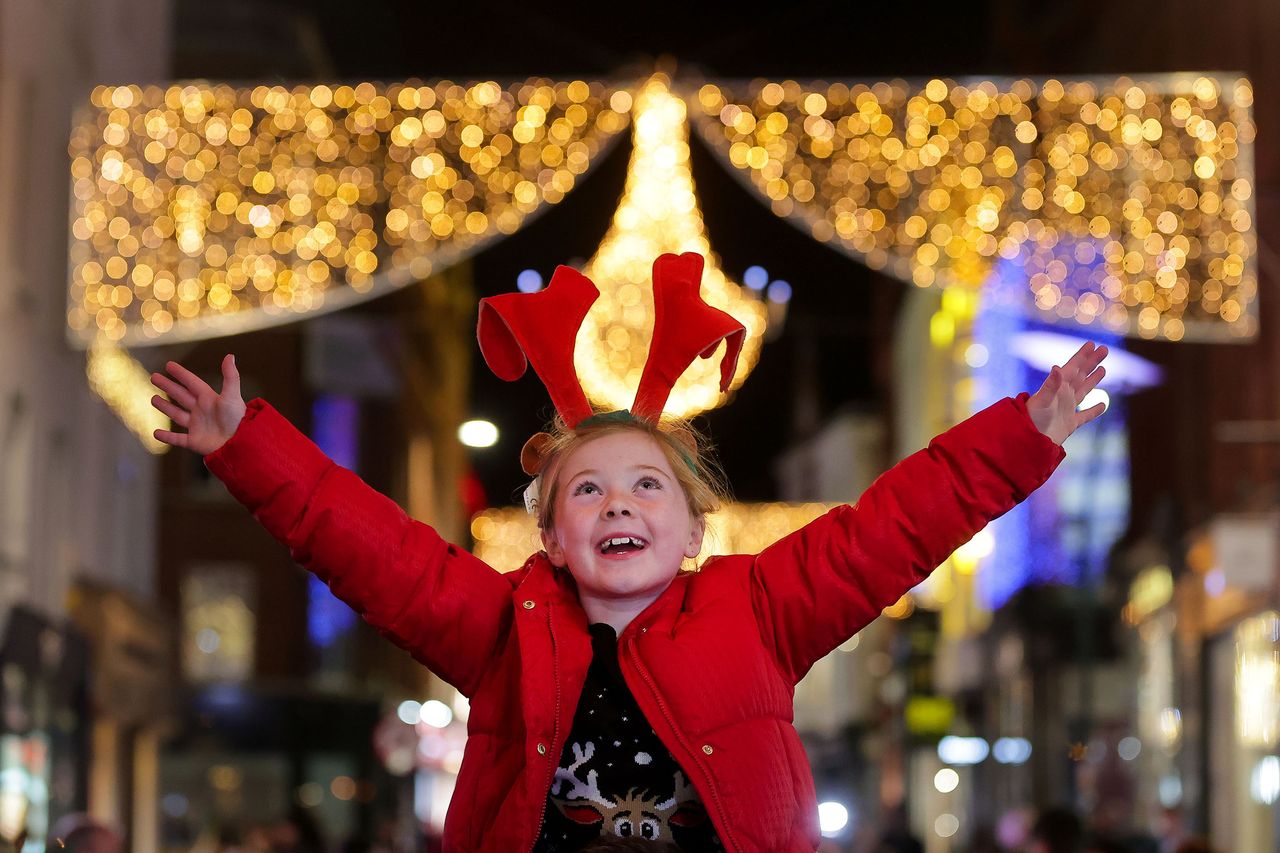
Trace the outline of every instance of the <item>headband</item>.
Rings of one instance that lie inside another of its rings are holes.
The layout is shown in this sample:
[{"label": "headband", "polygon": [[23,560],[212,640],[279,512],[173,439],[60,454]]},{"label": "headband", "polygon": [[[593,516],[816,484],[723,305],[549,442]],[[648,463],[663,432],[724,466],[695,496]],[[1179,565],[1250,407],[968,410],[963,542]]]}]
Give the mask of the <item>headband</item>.
[{"label": "headband", "polygon": [[[535,293],[512,293],[481,299],[477,331],[480,350],[488,366],[501,379],[514,382],[531,366],[546,388],[558,413],[569,428],[576,429],[596,416],[578,378],[573,361],[577,332],[600,292],[585,275],[569,267],[559,265],[546,289]],[[702,255],[692,253],[660,255],[653,263],[654,327],[649,352],[629,415],[656,425],[675,383],[696,357],[711,358],[722,340],[727,344],[720,366],[720,391],[727,392],[745,339],[745,327],[727,313],[704,302],[699,294],[704,262]],[[524,472],[535,477],[542,469],[552,439],[548,433],[538,433],[527,441],[520,455]]]}]

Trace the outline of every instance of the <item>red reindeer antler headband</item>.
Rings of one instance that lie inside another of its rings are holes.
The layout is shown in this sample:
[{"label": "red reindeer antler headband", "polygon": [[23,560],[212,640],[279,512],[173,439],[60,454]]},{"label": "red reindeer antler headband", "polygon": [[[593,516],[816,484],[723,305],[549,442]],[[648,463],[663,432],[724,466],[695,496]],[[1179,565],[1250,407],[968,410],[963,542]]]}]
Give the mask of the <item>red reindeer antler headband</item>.
[{"label": "red reindeer antler headband", "polygon": [[[572,364],[576,337],[582,322],[600,292],[584,274],[560,265],[545,290],[532,294],[514,293],[481,299],[477,332],[480,348],[488,366],[501,379],[512,381],[521,377],[530,363],[545,386],[562,420],[574,429],[593,416],[593,411]],[[654,328],[650,349],[630,415],[656,423],[677,380],[695,357],[711,358],[722,339],[728,343],[721,364],[720,391],[728,390],[745,337],[745,327],[730,315],[703,302],[699,292],[704,259],[696,253],[660,255],[653,264]],[[541,470],[546,441],[541,433],[530,440],[521,455],[522,466],[531,477]]]}]

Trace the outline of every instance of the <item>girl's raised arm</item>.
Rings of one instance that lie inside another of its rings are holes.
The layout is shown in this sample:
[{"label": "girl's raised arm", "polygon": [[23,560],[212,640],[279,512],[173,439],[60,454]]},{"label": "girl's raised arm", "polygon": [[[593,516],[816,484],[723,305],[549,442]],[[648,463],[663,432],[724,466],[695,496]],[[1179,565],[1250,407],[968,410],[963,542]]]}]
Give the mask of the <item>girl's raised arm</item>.
[{"label": "girl's raised arm", "polygon": [[506,578],[470,554],[445,542],[431,526],[412,520],[394,501],[378,493],[352,472],[336,464],[265,401],[244,402],[233,357],[222,360],[222,393],[174,361],[165,365],[168,375],[154,374],[151,381],[169,397],[154,396],[152,403],[185,431],[156,430],[157,440],[202,454],[207,467],[274,537],[287,547],[294,560],[328,584],[333,592],[375,627],[469,696],[508,633],[512,611],[512,585]]},{"label": "girl's raised arm", "polygon": [[152,383],[168,396],[153,395],[152,405],[186,431],[155,430],[154,437],[163,443],[206,455],[218,449],[233,435],[244,416],[246,408],[240,389],[240,379],[233,355],[227,354],[221,364],[223,380],[221,393],[217,392],[205,381],[178,363],[170,361],[165,365],[168,374],[152,373]]},{"label": "girl's raised arm", "polygon": [[924,578],[951,553],[992,520],[1013,507],[1046,481],[1064,456],[1061,445],[1076,429],[1103,413],[1102,403],[1079,412],[1076,408],[1103,377],[1106,348],[1089,343],[1063,365],[1055,367],[1036,394],[1003,399],[938,436],[926,448],[906,458],[876,480],[854,505],[840,507],[767,548],[755,559],[753,605],[784,671],[798,681],[813,663],[857,631]]}]

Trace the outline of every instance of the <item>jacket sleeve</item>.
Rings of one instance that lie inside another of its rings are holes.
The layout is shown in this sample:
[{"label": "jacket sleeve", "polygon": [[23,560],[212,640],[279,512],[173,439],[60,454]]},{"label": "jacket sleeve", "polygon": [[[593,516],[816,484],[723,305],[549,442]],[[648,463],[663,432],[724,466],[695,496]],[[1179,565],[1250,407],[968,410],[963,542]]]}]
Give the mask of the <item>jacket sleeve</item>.
[{"label": "jacket sleeve", "polygon": [[511,624],[511,585],[501,574],[472,555],[443,540],[432,528],[408,517],[399,506],[332,461],[273,408],[262,400],[253,400],[233,437],[204,460],[208,468],[272,535],[288,547],[294,560],[326,582],[334,593],[371,624],[465,694],[470,696],[488,661],[493,658]]},{"label": "jacket sleeve", "polygon": [[876,618],[882,610],[921,581],[948,556],[991,521],[1015,506],[1046,481],[1065,455],[1061,448],[1037,430],[1026,412],[1026,394],[998,402],[935,438],[928,447],[906,458],[876,480],[854,505],[838,507],[758,554],[751,569],[751,602],[766,642],[772,645],[783,673],[796,683],[818,659]]}]

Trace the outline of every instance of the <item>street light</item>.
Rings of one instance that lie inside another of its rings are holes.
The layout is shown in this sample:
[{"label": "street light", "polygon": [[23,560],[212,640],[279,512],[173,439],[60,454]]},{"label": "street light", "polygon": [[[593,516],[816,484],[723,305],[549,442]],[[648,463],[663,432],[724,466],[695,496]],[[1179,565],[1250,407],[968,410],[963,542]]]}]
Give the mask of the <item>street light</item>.
[{"label": "street light", "polygon": [[849,813],[847,808],[840,803],[833,801],[827,801],[819,804],[818,808],[820,829],[823,836],[828,837],[833,837],[839,834],[847,825],[849,821]]},{"label": "street light", "polygon": [[499,434],[496,426],[489,421],[476,419],[464,422],[459,428],[458,433],[459,440],[466,446],[474,448],[485,448],[493,446],[497,442]]}]

